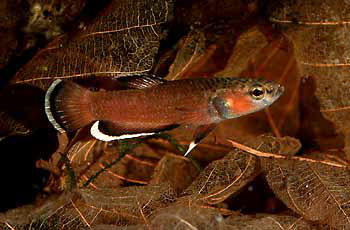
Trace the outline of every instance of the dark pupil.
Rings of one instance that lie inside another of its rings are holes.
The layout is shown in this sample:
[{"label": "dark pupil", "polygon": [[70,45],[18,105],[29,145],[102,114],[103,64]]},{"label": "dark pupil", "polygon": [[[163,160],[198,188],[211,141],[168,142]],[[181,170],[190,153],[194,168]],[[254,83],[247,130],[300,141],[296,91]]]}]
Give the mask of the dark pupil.
[{"label": "dark pupil", "polygon": [[263,94],[263,91],[258,89],[254,89],[252,92],[253,95],[257,97],[258,97]]}]

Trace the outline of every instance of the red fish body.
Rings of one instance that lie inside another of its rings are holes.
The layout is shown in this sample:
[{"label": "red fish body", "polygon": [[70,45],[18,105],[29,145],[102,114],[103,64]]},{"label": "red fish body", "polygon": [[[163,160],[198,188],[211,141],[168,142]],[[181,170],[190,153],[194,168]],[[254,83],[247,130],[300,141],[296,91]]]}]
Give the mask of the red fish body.
[{"label": "red fish body", "polygon": [[[283,92],[283,87],[265,80],[233,78],[189,79],[184,80],[168,81],[156,78],[139,76],[131,78],[129,83],[131,89],[111,91],[91,91],[72,82],[55,81],[48,90],[45,101],[45,110],[50,121],[59,132],[71,131],[94,123],[90,131],[95,138],[103,140],[114,140],[119,138],[107,138],[120,136],[131,137],[140,134],[154,133],[184,124],[191,124],[201,126],[215,124],[223,120],[237,117],[260,110],[273,103]],[[97,132],[101,132],[107,136],[99,138]],[[125,134],[134,134],[129,136]]]}]

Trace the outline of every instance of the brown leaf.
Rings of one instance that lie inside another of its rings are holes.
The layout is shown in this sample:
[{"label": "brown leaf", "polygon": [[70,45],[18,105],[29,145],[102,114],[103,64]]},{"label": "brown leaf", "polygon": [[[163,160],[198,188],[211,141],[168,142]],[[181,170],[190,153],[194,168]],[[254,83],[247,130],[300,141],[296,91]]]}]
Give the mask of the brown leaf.
[{"label": "brown leaf", "polygon": [[[235,149],[235,150],[226,155],[224,158],[214,161],[207,166],[190,186],[186,190],[183,194],[191,195],[194,200],[200,200],[210,204],[214,204],[219,203],[226,199],[254,179],[260,172],[260,164],[258,158],[239,149]],[[264,151],[272,151],[274,139],[273,137],[264,135],[248,144]]]},{"label": "brown leaf", "polygon": [[31,133],[31,129],[30,129],[20,122],[14,118],[10,116],[5,112],[0,112],[0,140],[1,140],[9,136],[16,135],[27,135]]},{"label": "brown leaf", "polygon": [[177,194],[180,194],[184,189],[188,187],[193,180],[197,175],[198,171],[189,159],[185,157],[172,154],[166,154],[158,163],[155,169],[151,181],[148,183],[155,185],[169,184],[175,190]]},{"label": "brown leaf", "polygon": [[187,72],[193,71],[193,68],[203,59],[210,55],[206,52],[205,35],[200,32],[192,32],[182,39],[179,50],[176,55],[175,59],[172,65],[170,66],[168,74],[165,79],[172,80],[180,79],[190,74]]},{"label": "brown leaf", "polygon": [[209,206],[205,206],[194,202],[190,202],[183,200],[181,200],[172,205],[158,211],[153,219],[152,218],[151,225],[152,229],[162,230],[163,229],[192,229],[190,230],[200,229],[207,230],[222,229],[224,221],[223,214],[230,215],[235,213],[228,210],[222,210],[218,208],[214,208]]},{"label": "brown leaf", "polygon": [[87,228],[91,229],[94,225],[107,224],[122,225],[126,223],[133,224],[145,224],[157,208],[163,207],[174,201],[174,193],[168,186],[145,186],[143,187],[131,187],[115,189],[106,189],[95,191],[88,189],[83,189],[73,193],[69,192],[63,193],[59,196],[55,195],[46,198],[45,202],[41,201],[37,202],[33,205],[29,205],[0,214],[0,228],[5,229],[9,226],[19,229],[76,229]]},{"label": "brown leaf", "polygon": [[337,228],[346,228],[350,226],[350,210],[348,204],[350,200],[350,173],[349,168],[339,167],[328,165],[322,162],[309,162],[292,159],[271,159],[265,158],[261,160],[262,165],[266,174],[267,181],[277,196],[290,208],[304,217],[305,219],[325,223]]},{"label": "brown leaf", "polygon": [[272,229],[281,230],[315,230],[320,229],[319,226],[306,222],[302,217],[298,217],[286,215],[274,215],[262,214],[257,216],[246,216],[242,215],[236,216],[231,216],[225,219],[226,229],[239,230],[239,229],[250,230],[268,230]]},{"label": "brown leaf", "polygon": [[[104,212],[113,214],[113,218],[123,218],[131,222],[139,222],[144,223],[148,222],[149,218],[154,214],[155,210],[170,204],[175,201],[175,192],[168,186],[161,185],[163,186],[151,186],[129,187],[114,189],[109,189],[95,190],[87,189],[81,190],[82,197],[87,206],[92,208],[95,210],[102,210]],[[107,223],[105,220],[103,223]]]},{"label": "brown leaf", "polygon": [[3,229],[8,229],[8,226],[12,226],[15,229],[25,230],[26,229],[30,229],[30,225],[34,228],[48,228],[55,225],[54,219],[58,217],[59,221],[55,223],[63,225],[66,224],[67,229],[71,229],[72,225],[80,225],[80,220],[76,221],[70,225],[68,222],[72,219],[69,212],[67,211],[71,209],[70,205],[70,201],[75,198],[72,193],[64,193],[59,196],[53,195],[47,198],[45,202],[41,201],[15,209],[0,214],[0,227]]},{"label": "brown leaf", "polygon": [[345,148],[350,158],[349,146],[350,124],[350,89],[349,71],[350,63],[350,44],[346,42],[349,38],[349,30],[348,26],[349,20],[349,11],[348,2],[343,0],[333,1],[324,1],[320,5],[318,0],[304,1],[285,1],[280,7],[276,9],[271,20],[280,25],[287,27],[289,36],[293,42],[295,55],[301,70],[301,76],[312,77],[316,85],[315,95],[319,101],[321,111],[324,117],[336,125],[337,130],[342,132],[345,136],[346,145]]},{"label": "brown leaf", "polygon": [[92,76],[115,76],[133,74],[147,73],[153,67],[153,59],[157,53],[159,44],[159,40],[162,36],[160,24],[166,22],[171,12],[171,3],[163,0],[152,2],[140,0],[134,0],[132,1],[112,1],[96,19],[94,22],[81,28],[72,39],[66,35],[58,38],[50,44],[47,48],[42,50],[33,58],[31,62],[21,69],[12,80],[12,83],[28,83],[46,89],[52,80],[57,79],[67,79],[82,78]]},{"label": "brown leaf", "polygon": [[95,152],[95,156],[80,166],[75,168],[77,177],[79,181],[79,186],[86,186],[88,185],[93,188],[114,188],[124,184],[131,183],[142,185],[148,184],[153,174],[156,163],[149,159],[135,156],[133,151],[122,153],[118,145],[117,146],[111,145],[104,149]]},{"label": "brown leaf", "polygon": [[260,31],[258,27],[253,27],[248,30],[240,36],[236,43],[229,60],[224,70],[221,71],[215,74],[216,76],[225,77],[239,76],[243,71],[249,67],[250,63],[258,54],[262,49],[268,45],[268,42],[264,34]]}]

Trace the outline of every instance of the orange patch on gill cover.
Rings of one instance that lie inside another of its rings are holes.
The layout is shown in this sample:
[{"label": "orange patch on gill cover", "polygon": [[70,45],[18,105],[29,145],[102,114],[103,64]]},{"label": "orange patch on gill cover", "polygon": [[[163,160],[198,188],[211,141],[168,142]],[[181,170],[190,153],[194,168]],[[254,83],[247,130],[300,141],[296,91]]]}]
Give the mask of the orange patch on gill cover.
[{"label": "orange patch on gill cover", "polygon": [[254,105],[253,105],[249,96],[240,94],[233,94],[235,95],[230,95],[226,96],[227,103],[229,108],[233,113],[238,114],[243,114],[248,113],[254,109]]}]

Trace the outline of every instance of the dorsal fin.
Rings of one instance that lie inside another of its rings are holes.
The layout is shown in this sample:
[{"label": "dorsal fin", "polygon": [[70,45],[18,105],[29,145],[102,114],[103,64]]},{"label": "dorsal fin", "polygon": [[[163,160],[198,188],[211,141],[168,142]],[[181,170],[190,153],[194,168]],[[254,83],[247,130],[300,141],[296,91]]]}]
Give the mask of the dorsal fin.
[{"label": "dorsal fin", "polygon": [[133,75],[135,76],[131,76],[121,77],[116,80],[120,81],[123,84],[127,85],[127,88],[134,89],[142,89],[147,88],[165,83],[167,81],[159,77],[157,77],[153,75]]}]

